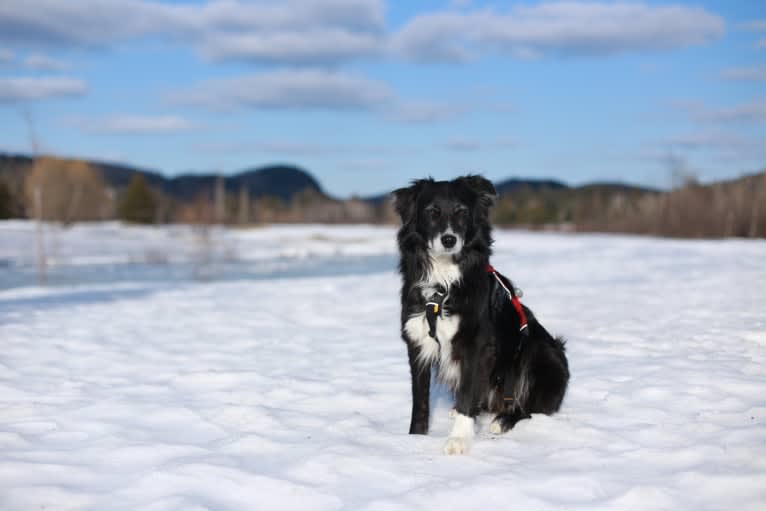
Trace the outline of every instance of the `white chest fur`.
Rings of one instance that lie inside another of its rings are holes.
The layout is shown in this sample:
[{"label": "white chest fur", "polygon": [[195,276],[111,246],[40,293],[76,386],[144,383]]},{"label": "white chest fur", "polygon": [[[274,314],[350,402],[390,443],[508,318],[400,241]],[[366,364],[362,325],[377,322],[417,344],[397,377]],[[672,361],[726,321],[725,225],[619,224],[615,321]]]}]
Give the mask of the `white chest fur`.
[{"label": "white chest fur", "polygon": [[[460,364],[454,361],[452,357],[452,341],[459,327],[460,321],[460,315],[454,314],[438,318],[436,322],[436,336],[439,342],[429,336],[429,326],[424,311],[413,315],[405,322],[404,329],[409,339],[420,349],[419,358],[420,363],[424,365],[430,365],[436,362],[439,379],[453,388],[458,386],[460,379]],[[431,269],[427,274],[425,280],[419,284],[423,297],[427,299],[433,294],[436,285],[441,285],[446,288],[448,298],[450,286],[459,281],[461,276],[458,265],[449,258],[431,258]]]},{"label": "white chest fur", "polygon": [[429,328],[425,313],[420,313],[412,316],[406,321],[404,329],[408,337],[420,350],[418,359],[420,363],[426,366],[436,363],[438,377],[446,384],[454,388],[459,384],[460,376],[460,365],[452,359],[452,340],[459,327],[460,315],[453,315],[437,319],[436,326],[436,335],[439,340],[438,344],[435,339],[429,336]]},{"label": "white chest fur", "polygon": [[440,257],[431,257],[429,263],[429,267],[424,280],[420,285],[424,288],[431,287],[440,284],[447,289],[453,284],[460,281],[462,276],[458,265],[452,260],[451,256],[444,256]]}]

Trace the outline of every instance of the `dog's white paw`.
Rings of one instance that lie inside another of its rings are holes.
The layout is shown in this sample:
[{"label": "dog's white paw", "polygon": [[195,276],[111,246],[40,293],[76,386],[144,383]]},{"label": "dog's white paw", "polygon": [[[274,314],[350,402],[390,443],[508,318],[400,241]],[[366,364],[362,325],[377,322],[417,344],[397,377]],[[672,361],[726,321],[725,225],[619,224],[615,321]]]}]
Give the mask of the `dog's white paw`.
[{"label": "dog's white paw", "polygon": [[444,453],[450,455],[463,454],[468,452],[472,440],[474,436],[474,426],[475,422],[474,418],[458,413],[456,413],[455,421],[447,441],[443,449]]},{"label": "dog's white paw", "polygon": [[461,455],[466,453],[469,451],[471,442],[469,438],[459,437],[449,437],[443,448],[444,454],[451,455]]},{"label": "dog's white paw", "polygon": [[489,428],[489,432],[492,434],[498,434],[498,435],[503,433],[502,427],[499,421],[495,420],[490,423]]},{"label": "dog's white paw", "polygon": [[457,415],[458,412],[457,411],[455,408],[451,408],[449,411],[449,417],[450,419],[454,419]]}]

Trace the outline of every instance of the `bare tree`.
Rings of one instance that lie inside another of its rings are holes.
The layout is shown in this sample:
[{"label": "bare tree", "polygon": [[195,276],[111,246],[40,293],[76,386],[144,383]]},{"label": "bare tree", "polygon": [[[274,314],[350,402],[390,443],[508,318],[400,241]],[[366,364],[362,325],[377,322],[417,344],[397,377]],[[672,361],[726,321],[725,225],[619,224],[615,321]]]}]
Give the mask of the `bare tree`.
[{"label": "bare tree", "polygon": [[750,219],[748,233],[749,237],[754,238],[758,236],[758,230],[759,208],[761,201],[766,200],[765,193],[763,193],[764,187],[763,180],[764,182],[763,176],[757,176],[753,178],[752,194],[753,196],[750,215]]},{"label": "bare tree", "polygon": [[239,225],[248,225],[250,222],[250,197],[248,188],[243,184],[240,189],[238,210],[239,220]]},{"label": "bare tree", "polygon": [[224,178],[219,175],[216,179],[214,193],[215,222],[219,224],[225,223],[226,219],[226,199],[224,183]]},{"label": "bare tree", "polygon": [[[45,237],[43,221],[43,191],[40,186],[36,186],[31,190],[32,197],[34,216],[36,220],[36,228],[38,271],[40,285],[45,285],[47,281],[47,261]],[[22,114],[25,120],[27,126],[29,139],[33,158],[37,158],[39,151],[39,142],[37,137],[33,118],[30,111],[27,108]],[[28,204],[26,209],[30,210]]]},{"label": "bare tree", "polygon": [[104,219],[105,205],[110,199],[106,186],[101,175],[86,162],[75,160],[66,160],[49,157],[35,158],[33,166],[25,180],[25,192],[30,209],[35,210],[35,198],[39,193],[41,205],[37,212],[40,220],[59,222],[69,224],[76,221],[99,220]]}]

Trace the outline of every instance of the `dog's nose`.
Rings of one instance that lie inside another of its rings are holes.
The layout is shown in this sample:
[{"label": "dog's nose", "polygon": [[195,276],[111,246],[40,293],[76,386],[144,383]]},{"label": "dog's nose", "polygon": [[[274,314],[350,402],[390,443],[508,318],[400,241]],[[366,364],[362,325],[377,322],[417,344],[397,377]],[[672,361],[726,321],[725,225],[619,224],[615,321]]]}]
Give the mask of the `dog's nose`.
[{"label": "dog's nose", "polygon": [[448,249],[449,249],[455,246],[457,239],[454,235],[446,234],[441,237],[441,242],[444,247]]}]

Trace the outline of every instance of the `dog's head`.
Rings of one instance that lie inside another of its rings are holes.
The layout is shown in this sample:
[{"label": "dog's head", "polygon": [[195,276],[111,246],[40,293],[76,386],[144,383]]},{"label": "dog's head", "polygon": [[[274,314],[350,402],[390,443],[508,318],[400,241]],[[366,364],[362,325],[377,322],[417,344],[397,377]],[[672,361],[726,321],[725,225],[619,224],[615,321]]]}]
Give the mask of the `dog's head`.
[{"label": "dog's head", "polygon": [[493,204],[496,192],[491,182],[481,176],[469,175],[449,181],[434,181],[432,178],[414,181],[409,187],[399,189],[393,192],[396,209],[402,219],[402,231],[413,231],[425,244],[430,256],[450,256],[460,254],[468,241],[474,239],[479,233],[487,233],[489,228],[489,207]]}]

